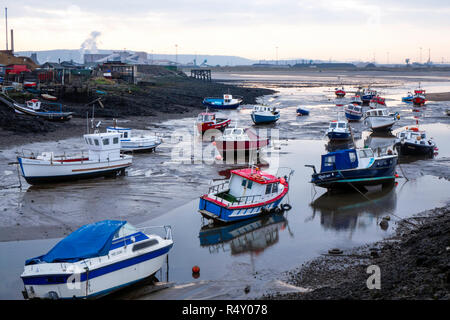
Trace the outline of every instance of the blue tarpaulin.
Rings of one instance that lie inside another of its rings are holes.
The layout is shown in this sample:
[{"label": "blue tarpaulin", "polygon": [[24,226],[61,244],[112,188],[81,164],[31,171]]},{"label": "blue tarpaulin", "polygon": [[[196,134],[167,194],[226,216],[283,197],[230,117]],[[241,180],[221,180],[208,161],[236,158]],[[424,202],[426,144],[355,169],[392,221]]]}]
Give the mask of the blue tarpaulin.
[{"label": "blue tarpaulin", "polygon": [[347,149],[341,150],[335,152],[331,152],[327,154],[322,156],[321,172],[325,172],[337,170],[342,170],[356,168],[358,165],[358,160],[355,149]]},{"label": "blue tarpaulin", "polygon": [[25,264],[26,265],[34,264],[44,262],[50,263],[59,262],[75,262],[80,260],[104,255],[108,254],[114,235],[127,221],[105,220],[96,223],[85,225],[81,227],[62,240],[51,249],[47,254],[27,260]]}]

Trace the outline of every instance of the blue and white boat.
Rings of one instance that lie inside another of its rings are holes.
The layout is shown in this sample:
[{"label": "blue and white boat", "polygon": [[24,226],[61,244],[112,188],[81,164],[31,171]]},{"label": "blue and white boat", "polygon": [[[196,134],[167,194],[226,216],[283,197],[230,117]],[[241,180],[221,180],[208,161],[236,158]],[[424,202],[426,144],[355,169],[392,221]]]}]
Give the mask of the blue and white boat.
[{"label": "blue and white boat", "polygon": [[326,134],[330,140],[330,141],[339,140],[347,140],[351,139],[351,130],[349,126],[348,125],[348,121],[346,120],[334,120],[330,122],[329,127],[326,133]]},{"label": "blue and white boat", "polygon": [[305,116],[309,115],[310,112],[308,112],[310,111],[305,109],[299,108],[298,107],[296,111],[298,116]]},{"label": "blue and white boat", "polygon": [[165,231],[164,237],[154,234],[147,234],[135,228],[125,221],[105,220],[81,227],[59,242],[46,254],[27,260],[21,277],[25,288],[23,294],[26,299],[39,298],[61,299],[80,298],[93,298],[103,296],[126,286],[147,278],[160,270],[173,243],[170,226],[161,226]]},{"label": "blue and white boat", "polygon": [[363,102],[360,96],[358,95],[356,95],[352,97],[350,103],[352,104],[356,104],[360,106],[364,103]]},{"label": "blue and white boat", "polygon": [[376,96],[377,96],[377,91],[369,88],[368,89],[364,89],[364,90],[361,96],[361,99],[364,105],[368,105],[372,99]]},{"label": "blue and white boat", "polygon": [[274,123],[279,120],[280,116],[280,112],[274,107],[259,105],[255,105],[251,113],[251,117],[254,123],[257,124],[267,124]]},{"label": "blue and white boat", "polygon": [[108,133],[120,133],[121,151],[127,152],[146,151],[155,151],[153,150],[163,142],[155,136],[140,134],[136,135],[132,133],[132,128],[127,128],[112,126],[114,127],[107,127],[106,129]]},{"label": "blue and white boat", "polygon": [[408,95],[406,97],[402,97],[402,102],[411,103],[412,103],[414,96],[411,92],[408,92]]},{"label": "blue and white boat", "polygon": [[225,94],[224,93],[223,98],[217,97],[210,97],[204,98],[203,103],[205,105],[208,107],[215,109],[237,109],[243,101],[242,97],[234,97],[230,94]]},{"label": "blue and white boat", "polygon": [[348,121],[359,121],[362,117],[363,116],[362,107],[356,104],[349,104],[344,108],[345,116]]},{"label": "blue and white boat", "polygon": [[348,149],[332,152],[322,155],[322,159],[320,172],[317,172],[315,166],[311,165],[306,165],[312,167],[314,172],[312,176],[311,182],[317,186],[329,189],[349,189],[381,184],[384,185],[391,185],[395,180],[395,169],[397,162],[398,156],[391,153],[375,156],[371,148],[364,148],[362,149]]},{"label": "blue and white boat", "polygon": [[232,170],[230,179],[219,184],[210,187],[208,193],[202,196],[199,203],[199,211],[205,218],[215,220],[221,222],[232,222],[255,217],[276,210],[281,202],[288,192],[289,186],[289,178],[292,172],[283,177],[277,177],[261,171],[257,168],[245,168],[247,169]]}]

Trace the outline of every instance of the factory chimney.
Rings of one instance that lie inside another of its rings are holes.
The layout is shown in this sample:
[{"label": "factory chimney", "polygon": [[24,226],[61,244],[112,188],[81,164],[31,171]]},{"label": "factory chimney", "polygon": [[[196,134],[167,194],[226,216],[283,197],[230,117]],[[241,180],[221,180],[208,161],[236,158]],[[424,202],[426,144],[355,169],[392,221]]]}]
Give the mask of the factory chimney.
[{"label": "factory chimney", "polygon": [[10,40],[11,44],[11,53],[14,54],[14,40],[13,33],[13,29],[11,29],[11,36]]},{"label": "factory chimney", "polygon": [[8,50],[8,32],[7,17],[7,9],[5,6],[5,18],[6,30],[5,28],[6,34],[6,50]]}]

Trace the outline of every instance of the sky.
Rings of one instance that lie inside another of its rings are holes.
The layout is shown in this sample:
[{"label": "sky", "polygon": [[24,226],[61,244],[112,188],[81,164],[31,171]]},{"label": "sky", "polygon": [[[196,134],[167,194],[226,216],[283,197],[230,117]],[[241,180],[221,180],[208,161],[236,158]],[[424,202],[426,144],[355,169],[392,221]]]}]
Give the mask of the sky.
[{"label": "sky", "polygon": [[[203,54],[235,55],[255,60],[296,59],[302,58],[341,61],[375,61],[379,63],[404,63],[406,57],[418,62],[427,62],[430,49],[433,62],[450,62],[450,0],[334,0],[245,0],[241,1],[227,0],[80,0],[76,1],[58,0],[3,0],[4,7],[8,7],[8,29],[14,29],[15,51],[62,49],[79,49],[83,44],[100,49],[108,49],[142,51],[165,54]],[[0,20],[0,48],[6,47],[4,8]]]}]

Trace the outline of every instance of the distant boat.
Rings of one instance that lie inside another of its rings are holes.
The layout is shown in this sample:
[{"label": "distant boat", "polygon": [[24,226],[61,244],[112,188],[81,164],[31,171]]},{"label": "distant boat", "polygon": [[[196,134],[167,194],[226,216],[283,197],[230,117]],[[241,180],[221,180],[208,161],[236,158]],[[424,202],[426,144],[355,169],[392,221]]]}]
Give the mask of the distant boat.
[{"label": "distant boat", "polygon": [[364,103],[363,102],[360,96],[358,95],[356,95],[352,97],[350,101],[351,104],[356,104],[360,106]]},{"label": "distant boat", "polygon": [[364,89],[361,96],[361,99],[363,103],[363,105],[369,105],[370,101],[377,95],[377,91],[369,88],[365,89]]},{"label": "distant boat", "polygon": [[231,171],[231,177],[228,181],[210,187],[208,193],[203,195],[200,199],[199,206],[199,211],[205,218],[216,220],[222,222],[232,222],[256,217],[266,213],[272,212],[276,209],[288,192],[289,188],[289,178],[292,172],[288,176],[282,177],[278,177],[261,171],[257,168],[245,168]]},{"label": "distant boat", "polygon": [[370,100],[369,105],[371,109],[385,108],[386,107],[385,98],[379,97],[381,96],[376,95]]},{"label": "distant boat", "polygon": [[298,116],[305,116],[309,115],[310,111],[309,113],[309,110],[304,109],[300,108],[297,108],[296,112]]},{"label": "distant boat", "polygon": [[254,123],[257,124],[267,124],[274,123],[279,120],[280,116],[280,111],[273,107],[261,105],[255,105],[251,113],[251,117]]},{"label": "distant boat", "polygon": [[402,97],[402,102],[404,102],[411,103],[413,98],[413,94],[410,92],[407,93],[409,94],[406,97]]},{"label": "distant boat", "polygon": [[351,129],[349,128],[347,120],[334,120],[330,122],[329,127],[326,134],[330,140],[330,141],[339,140],[349,140],[351,137]]},{"label": "distant boat", "polygon": [[[12,107],[16,113],[21,114],[42,118],[46,120],[53,121],[67,121],[72,118],[73,112],[62,112],[62,104],[59,103],[54,105],[58,105],[61,111],[52,111],[41,108],[41,103],[38,99],[34,99],[28,100],[25,104],[21,104],[15,101],[7,95],[1,94],[0,100]],[[53,103],[45,103],[48,104],[55,104]]]},{"label": "distant boat", "polygon": [[227,118],[217,118],[215,113],[206,111],[199,114],[196,121],[196,125],[199,132],[203,134],[204,133],[208,130],[209,130],[213,129],[222,131],[227,127],[228,127],[231,122],[231,119]]},{"label": "distant boat", "polygon": [[41,97],[46,100],[52,101],[56,101],[58,98],[49,94],[41,94]]},{"label": "distant boat", "polygon": [[423,106],[426,102],[427,101],[426,98],[425,90],[424,90],[420,88],[414,91],[414,94],[412,100],[414,106]]},{"label": "distant boat", "polygon": [[345,96],[346,94],[345,89],[344,91],[344,87],[340,88],[335,88],[335,94],[337,97],[341,97],[340,98]]},{"label": "distant boat", "polygon": [[432,157],[436,148],[436,143],[431,139],[427,139],[426,132],[415,127],[406,128],[406,129],[398,133],[397,134],[397,138],[394,146],[398,149],[400,154],[405,155],[428,155]]},{"label": "distant boat", "polygon": [[359,121],[362,117],[363,116],[362,107],[351,103],[352,104],[348,104],[344,109],[345,115],[348,121]]},{"label": "distant boat", "polygon": [[266,138],[259,137],[254,131],[250,129],[236,128],[226,128],[222,136],[216,139],[214,143],[215,143],[216,147],[223,158],[226,159],[228,155],[233,157],[237,155],[244,157],[250,156],[252,154],[256,154],[260,149],[265,147],[269,145],[270,140]]},{"label": "distant boat", "polygon": [[[46,254],[27,260],[21,276],[25,289],[23,293],[25,299],[76,299],[97,298],[106,295],[151,276],[161,269],[165,262],[168,253],[173,245],[172,235],[170,226],[159,227],[150,227],[138,229],[125,221],[109,220],[104,220],[98,222],[85,225],[76,230],[60,241]],[[155,234],[145,233],[141,230],[164,227],[165,233],[164,237]]]},{"label": "distant boat", "polygon": [[215,97],[210,97],[204,98],[203,103],[205,105],[214,109],[237,109],[243,101],[241,97],[234,97],[230,94],[225,94],[224,93],[223,98]]},{"label": "distant boat", "polygon": [[127,128],[119,127],[113,126],[115,127],[107,127],[106,129],[107,133],[120,133],[120,139],[121,145],[120,149],[125,152],[138,151],[153,151],[163,142],[155,136],[140,134],[136,135],[133,133],[131,128]]},{"label": "distant boat", "polygon": [[306,166],[312,167],[314,171],[310,182],[317,186],[329,189],[350,189],[359,188],[371,185],[387,185],[392,184],[395,180],[395,169],[397,162],[398,156],[393,154],[387,154],[380,156],[375,156],[371,148],[365,148],[361,149],[351,149],[341,150],[322,155],[320,172],[317,172],[315,166],[311,165]]},{"label": "distant boat", "polygon": [[393,114],[388,112],[387,109],[381,108],[383,109],[372,109],[365,112],[364,119],[364,124],[374,131],[386,131],[391,130],[392,126],[400,119],[400,115],[397,112]]}]

